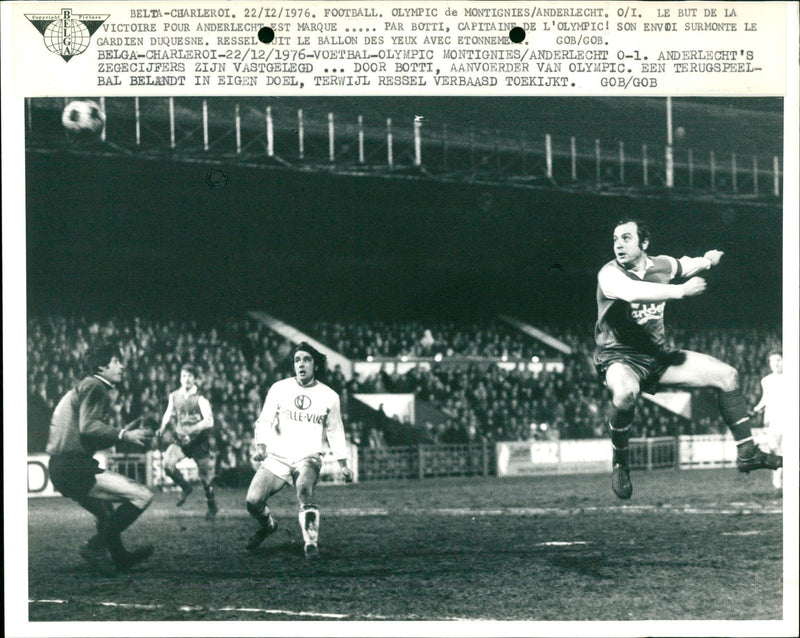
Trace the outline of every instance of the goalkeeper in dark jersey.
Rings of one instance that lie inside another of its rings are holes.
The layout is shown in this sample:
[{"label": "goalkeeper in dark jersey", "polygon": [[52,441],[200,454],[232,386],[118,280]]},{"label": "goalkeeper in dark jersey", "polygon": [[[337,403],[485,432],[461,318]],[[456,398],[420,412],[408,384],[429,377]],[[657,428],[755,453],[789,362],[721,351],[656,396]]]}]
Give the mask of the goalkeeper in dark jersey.
[{"label": "goalkeeper in dark jersey", "polygon": [[598,275],[597,298],[598,316],[595,328],[596,349],[594,359],[598,373],[612,393],[609,420],[613,448],[612,489],[620,499],[629,499],[632,494],[628,445],[636,401],[641,391],[650,391],[658,384],[697,388],[710,387],[718,390],[719,409],[737,444],[737,470],[748,473],[756,469],[776,469],[782,466],[782,457],[764,451],[756,446],[751,435],[750,412],[741,391],[737,369],[711,356],[686,350],[672,350],[665,345],[664,312],[667,301],[703,294],[707,282],[696,274],[718,265],[723,253],[717,250],[709,250],[701,257],[691,257],[649,256],[650,231],[641,220],[625,219],[617,223],[613,235],[614,259],[603,266]]},{"label": "goalkeeper in dark jersey", "polygon": [[211,431],[214,421],[211,405],[198,389],[196,382],[198,375],[197,368],[191,364],[183,364],[180,375],[181,387],[169,394],[168,404],[157,434],[160,441],[171,424],[170,441],[162,460],[165,474],[171,478],[183,491],[176,505],[181,507],[193,490],[192,484],[186,479],[176,465],[184,458],[193,458],[197,466],[199,478],[204,489],[207,503],[206,519],[213,520],[218,512],[213,484],[215,472],[215,460],[212,450]]},{"label": "goalkeeper in dark jersey", "polygon": [[111,344],[98,344],[90,348],[84,355],[83,364],[86,376],[59,401],[52,416],[47,447],[50,478],[56,490],[75,501],[95,516],[97,523],[97,532],[80,551],[81,556],[92,565],[101,565],[108,552],[119,570],[127,570],[149,557],[154,548],[149,544],[129,552],[123,545],[120,534],[134,522],[151,503],[153,494],[147,487],[121,474],[100,468],[94,454],[98,451],[123,443],[144,450],[152,437],[152,431],[138,427],[118,428],[112,425],[114,417],[109,390],[121,381],[124,367],[119,349]]}]

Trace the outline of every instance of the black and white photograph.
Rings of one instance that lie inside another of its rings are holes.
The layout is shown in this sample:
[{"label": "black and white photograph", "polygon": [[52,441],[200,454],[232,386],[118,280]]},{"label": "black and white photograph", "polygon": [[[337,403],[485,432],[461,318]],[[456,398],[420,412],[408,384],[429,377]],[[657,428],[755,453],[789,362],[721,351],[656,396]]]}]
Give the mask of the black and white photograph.
[{"label": "black and white photograph", "polygon": [[[340,95],[219,95],[183,89],[173,94],[21,96],[13,113],[22,148],[18,182],[3,181],[22,208],[3,209],[4,229],[15,215],[16,264],[4,261],[4,316],[24,317],[19,335],[4,329],[4,344],[26,352],[13,370],[18,397],[4,412],[4,432],[14,428],[27,453],[27,491],[20,521],[6,519],[24,539],[16,556],[6,541],[5,563],[23,571],[26,631],[40,635],[550,635],[738,635],[789,635],[784,621],[798,616],[786,593],[796,591],[793,513],[785,511],[784,488],[797,500],[797,450],[783,447],[783,437],[797,441],[796,296],[797,238],[787,235],[786,191],[797,189],[796,175],[786,173],[787,105],[785,96],[730,95],[366,95],[344,89]],[[5,497],[21,481],[5,472]]]}]

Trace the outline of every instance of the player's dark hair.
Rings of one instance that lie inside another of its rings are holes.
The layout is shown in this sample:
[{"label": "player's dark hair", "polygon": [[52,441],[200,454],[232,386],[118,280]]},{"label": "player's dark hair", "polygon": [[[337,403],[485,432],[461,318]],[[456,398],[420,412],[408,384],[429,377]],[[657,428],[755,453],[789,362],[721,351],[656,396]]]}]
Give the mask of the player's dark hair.
[{"label": "player's dark hair", "polygon": [[104,341],[93,344],[88,348],[83,357],[83,366],[85,374],[94,374],[98,372],[100,368],[108,365],[113,357],[117,357],[122,361],[122,355],[117,345]]},{"label": "player's dark hair", "polygon": [[191,363],[186,363],[181,366],[181,372],[185,371],[191,374],[195,377],[198,377],[199,370],[198,370],[197,366]]},{"label": "player's dark hair", "polygon": [[306,352],[311,355],[315,365],[314,368],[314,375],[317,380],[322,380],[327,370],[327,356],[316,349],[307,342],[303,341],[293,347],[291,354],[292,366],[296,354],[300,351]]},{"label": "player's dark hair", "polygon": [[637,232],[639,239],[639,247],[642,248],[644,241],[650,242],[651,238],[651,232],[647,223],[642,219],[630,217],[626,217],[618,221],[615,226],[618,226],[629,223],[635,223],[637,226]]}]

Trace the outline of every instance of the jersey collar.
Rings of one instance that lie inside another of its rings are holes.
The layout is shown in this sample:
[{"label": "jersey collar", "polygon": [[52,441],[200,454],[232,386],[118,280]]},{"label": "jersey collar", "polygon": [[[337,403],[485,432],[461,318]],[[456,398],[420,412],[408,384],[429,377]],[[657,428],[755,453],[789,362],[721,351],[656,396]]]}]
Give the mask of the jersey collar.
[{"label": "jersey collar", "polygon": [[93,376],[97,379],[104,383],[104,384],[110,388],[114,388],[114,384],[100,374],[95,374],[91,376]]},{"label": "jersey collar", "polygon": [[644,270],[629,270],[629,272],[633,274],[640,279],[643,279],[648,270],[654,266],[654,263],[651,258],[647,256],[644,263]]}]

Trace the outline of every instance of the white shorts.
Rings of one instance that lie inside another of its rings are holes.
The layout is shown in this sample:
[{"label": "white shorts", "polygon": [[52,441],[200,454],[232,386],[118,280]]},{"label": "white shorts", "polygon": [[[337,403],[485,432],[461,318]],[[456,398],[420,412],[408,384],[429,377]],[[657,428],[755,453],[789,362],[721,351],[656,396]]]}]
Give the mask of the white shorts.
[{"label": "white shorts", "polygon": [[315,455],[303,458],[295,462],[291,462],[274,456],[268,455],[266,459],[262,462],[261,467],[269,471],[277,477],[287,483],[291,483],[294,478],[296,478],[302,468],[309,465],[316,469],[318,475],[322,465],[322,460],[320,455]]}]

